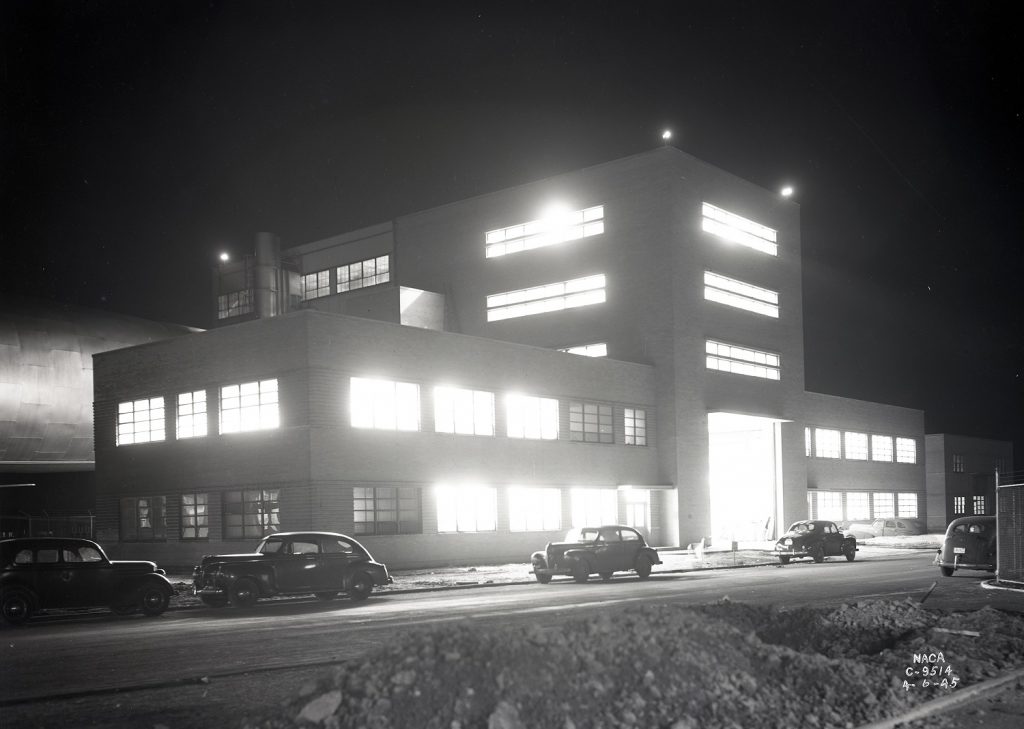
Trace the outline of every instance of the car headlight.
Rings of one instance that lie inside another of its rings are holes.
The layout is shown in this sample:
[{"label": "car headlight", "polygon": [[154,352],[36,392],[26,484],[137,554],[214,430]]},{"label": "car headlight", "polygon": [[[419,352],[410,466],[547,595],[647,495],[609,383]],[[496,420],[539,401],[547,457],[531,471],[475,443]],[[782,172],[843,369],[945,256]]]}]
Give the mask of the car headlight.
[{"label": "car headlight", "polygon": [[782,543],[786,546],[792,546],[794,541],[790,538],[785,538]]}]

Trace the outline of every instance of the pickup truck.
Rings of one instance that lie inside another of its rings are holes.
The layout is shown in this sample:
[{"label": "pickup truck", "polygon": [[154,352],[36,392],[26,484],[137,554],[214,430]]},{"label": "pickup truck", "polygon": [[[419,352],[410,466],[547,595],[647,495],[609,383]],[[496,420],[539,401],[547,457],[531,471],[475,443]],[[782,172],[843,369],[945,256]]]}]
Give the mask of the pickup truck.
[{"label": "pickup truck", "polygon": [[261,598],[283,595],[311,594],[322,600],[331,600],[343,591],[353,600],[364,600],[370,596],[374,587],[390,584],[392,580],[385,565],[375,561],[367,550],[353,538],[341,534],[326,532],[282,532],[265,536],[253,553],[208,555],[193,570],[193,591],[207,606],[220,607],[230,604],[236,607],[251,607]]}]

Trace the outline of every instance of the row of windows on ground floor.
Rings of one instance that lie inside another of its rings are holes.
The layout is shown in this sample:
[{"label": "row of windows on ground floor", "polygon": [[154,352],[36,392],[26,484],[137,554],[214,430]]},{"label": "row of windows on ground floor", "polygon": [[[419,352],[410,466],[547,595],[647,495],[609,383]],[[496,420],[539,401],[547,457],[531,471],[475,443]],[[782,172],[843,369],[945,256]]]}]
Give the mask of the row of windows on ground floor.
[{"label": "row of windows on ground floor", "polygon": [[810,518],[840,522],[865,521],[881,518],[919,518],[919,494],[915,492],[888,492],[808,490],[808,513]]},{"label": "row of windows on ground floor", "polygon": [[[533,487],[449,486],[441,485],[431,487],[409,486],[353,486],[351,503],[343,505],[356,536],[439,533],[510,532],[543,532],[594,525],[621,523],[642,529],[651,528],[651,489],[640,489]],[[281,490],[276,488],[246,488],[223,491],[122,497],[120,501],[120,541],[151,541],[261,538],[271,532],[307,529],[310,525],[301,523],[281,505]]]}]

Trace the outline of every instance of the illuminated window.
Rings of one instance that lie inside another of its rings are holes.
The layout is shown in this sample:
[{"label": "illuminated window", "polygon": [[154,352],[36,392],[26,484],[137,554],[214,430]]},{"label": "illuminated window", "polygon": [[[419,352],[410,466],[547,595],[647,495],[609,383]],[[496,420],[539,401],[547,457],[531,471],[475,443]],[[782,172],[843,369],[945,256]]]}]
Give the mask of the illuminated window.
[{"label": "illuminated window", "polygon": [[965,456],[960,454],[953,454],[952,459],[952,469],[954,473],[965,473]]},{"label": "illuminated window", "polygon": [[157,441],[163,441],[165,437],[165,410],[163,397],[151,398],[119,403],[116,437],[116,446]]},{"label": "illuminated window", "polygon": [[516,438],[553,440],[558,438],[558,403],[557,399],[511,394],[506,397],[507,423],[507,437]]},{"label": "illuminated window", "polygon": [[447,433],[494,436],[494,396],[492,392],[445,387],[434,387],[435,432]]},{"label": "illuminated window", "polygon": [[625,501],[625,524],[638,529],[645,529],[650,527],[650,490],[630,488],[624,491]]},{"label": "illuminated window", "polygon": [[385,255],[338,267],[337,272],[337,289],[339,293],[380,284],[390,281],[390,259],[389,255]]},{"label": "illuminated window", "polygon": [[916,440],[911,438],[904,438],[896,437],[896,461],[900,463],[915,464],[917,461],[916,444]]},{"label": "illuminated window", "polygon": [[871,435],[871,455],[873,461],[886,462],[892,462],[893,458],[893,441],[891,436]]},{"label": "illuminated window", "polygon": [[836,430],[816,428],[815,431],[815,442],[816,448],[815,455],[820,458],[841,458],[840,443],[840,432]]},{"label": "illuminated window", "polygon": [[822,520],[841,521],[843,518],[843,492],[822,491],[816,493],[817,508],[816,510],[817,518]]},{"label": "illuminated window", "polygon": [[144,497],[126,497],[121,499],[120,541],[161,541],[166,540],[166,520],[165,497],[161,496],[148,496]]},{"label": "illuminated window", "polygon": [[905,518],[918,518],[918,495],[915,493],[908,493],[902,492],[897,494],[897,516]]},{"label": "illuminated window", "polygon": [[577,528],[615,524],[619,523],[618,510],[618,491],[610,489],[572,488],[571,492],[572,514],[572,527]]},{"label": "illuminated window", "polygon": [[516,532],[537,531],[553,531],[561,528],[561,511],[562,507],[561,490],[556,488],[538,488],[512,487],[508,489],[510,531]]},{"label": "illuminated window", "polygon": [[708,369],[761,378],[775,380],[780,380],[780,360],[779,355],[726,344],[711,340],[706,340],[706,365]]},{"label": "illuminated window", "polygon": [[868,439],[867,434],[854,432],[844,432],[845,448],[845,457],[850,460],[868,460]]},{"label": "illuminated window", "polygon": [[489,322],[581,307],[606,302],[605,275],[600,274],[591,276],[525,289],[486,296],[487,318]]},{"label": "illuminated window", "polygon": [[205,390],[181,393],[177,397],[176,430],[176,437],[180,439],[196,437],[203,437],[207,435],[207,407]]},{"label": "illuminated window", "polygon": [[416,431],[420,429],[420,414],[419,385],[412,383],[352,377],[350,381],[350,406],[351,426],[358,428],[365,428],[408,431]]},{"label": "illuminated window", "polygon": [[307,274],[302,276],[302,296],[303,300],[308,300],[330,295],[330,270],[324,270],[315,273]]},{"label": "illuminated window", "polygon": [[805,427],[805,457],[812,457],[812,432],[810,427]]},{"label": "illuminated window", "polygon": [[487,232],[485,236],[485,257],[491,258],[552,245],[600,234],[604,232],[604,215],[603,206],[595,206],[586,209],[555,214],[546,218]]},{"label": "illuminated window", "polygon": [[376,487],[353,487],[353,507],[354,531],[356,535],[422,534],[421,500],[421,489],[414,487],[380,486]]},{"label": "illuminated window", "polygon": [[225,386],[221,388],[220,413],[220,433],[224,434],[278,428],[280,423],[279,416],[278,383],[276,379],[264,380]]},{"label": "illuminated window", "polygon": [[642,409],[632,408],[624,408],[624,432],[626,445],[647,446],[646,431],[646,411]]},{"label": "illuminated window", "polygon": [[953,496],[953,509],[954,515],[964,515],[966,508],[966,496]]},{"label": "illuminated window", "polygon": [[438,486],[436,492],[438,532],[485,532],[496,531],[496,492],[494,488],[481,486],[464,486],[460,487]]},{"label": "illuminated window", "polygon": [[724,239],[772,255],[777,255],[776,231],[705,202],[702,207],[702,229],[706,232],[711,233]]},{"label": "illuminated window", "polygon": [[607,343],[602,342],[560,349],[558,351],[590,357],[607,357]]},{"label": "illuminated window", "polygon": [[973,515],[985,515],[985,502],[986,500],[984,495],[975,495],[973,498]]},{"label": "illuminated window", "polygon": [[778,318],[779,314],[779,293],[707,271],[704,272],[704,295],[705,299],[771,317]]},{"label": "illuminated window", "polygon": [[598,443],[613,443],[612,412],[612,406],[586,402],[569,402],[569,430],[570,440],[575,441]]},{"label": "illuminated window", "polygon": [[894,501],[892,493],[875,493],[872,495],[873,507],[873,518],[892,518],[895,516],[894,509]]},{"label": "illuminated window", "polygon": [[208,495],[204,493],[181,494],[181,540],[206,539],[209,535],[209,528]]},{"label": "illuminated window", "polygon": [[251,537],[260,538],[269,533],[280,530],[279,489],[256,489],[254,490],[237,490],[224,492],[222,499],[224,538],[246,538]]},{"label": "illuminated window", "polygon": [[242,290],[218,295],[218,319],[223,319],[253,312],[254,309],[252,292],[249,290]]},{"label": "illuminated window", "polygon": [[866,520],[871,518],[869,494],[866,492],[848,492],[846,495],[846,519],[851,521],[858,520]]}]

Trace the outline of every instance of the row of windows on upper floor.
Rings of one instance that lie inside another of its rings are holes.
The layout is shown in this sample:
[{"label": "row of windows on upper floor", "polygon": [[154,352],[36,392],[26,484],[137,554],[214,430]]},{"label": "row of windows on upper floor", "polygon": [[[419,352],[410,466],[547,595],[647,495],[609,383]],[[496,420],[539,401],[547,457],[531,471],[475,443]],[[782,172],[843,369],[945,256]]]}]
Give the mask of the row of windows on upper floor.
[{"label": "row of windows on upper floor", "polygon": [[805,456],[812,457],[860,461],[893,462],[895,454],[895,463],[916,464],[918,460],[917,455],[917,440],[914,438],[846,431],[842,432],[836,429],[806,427],[805,432]]},{"label": "row of windows on upper floor", "polygon": [[[563,528],[563,488],[509,486],[499,489],[484,484],[454,486],[440,484],[432,488],[438,533],[495,532],[499,527],[499,495],[504,499],[508,522],[501,527],[511,532],[556,531]],[[181,540],[203,540],[218,536],[223,539],[258,538],[288,526],[290,516],[280,510],[280,489],[234,489],[220,492],[220,534],[210,519],[215,493],[195,492],[178,495],[178,535]],[[356,536],[414,534],[424,534],[422,501],[427,489],[413,486],[354,487],[350,511]],[[647,530],[651,523],[651,490],[634,488],[622,490],[573,487],[570,491],[570,523],[573,528],[620,523]],[[120,502],[120,541],[165,541],[168,536],[168,506],[174,506],[165,495],[124,496]],[[620,510],[620,493],[624,509]]]},{"label": "row of windows on upper floor", "polygon": [[[647,446],[647,409],[584,401],[567,401],[568,427],[566,433],[560,433],[559,399],[511,393],[505,396],[505,433],[508,438],[550,440],[562,438],[577,442],[611,444],[616,442],[616,417],[622,445]],[[119,402],[115,440],[116,446],[165,441],[169,416],[174,425],[176,439],[204,437],[208,431],[207,393],[204,389],[178,394],[175,400],[176,411],[170,416],[162,396]],[[350,377],[350,426],[357,428],[408,431],[422,430],[420,387],[417,383]],[[278,428],[280,424],[279,393],[277,378],[221,386],[218,413],[219,433],[224,434]],[[495,392],[439,386],[433,388],[433,432],[464,435],[495,436]]]},{"label": "row of windows on upper floor", "polygon": [[[982,456],[976,460],[985,463],[985,467],[980,470],[987,472],[997,471],[1001,474],[1006,474],[1008,470],[1009,459],[999,456],[994,457],[990,456]],[[968,457],[964,454],[952,454],[952,472],[957,473],[966,473],[968,465]]]},{"label": "row of windows on upper floor", "polygon": [[[542,219],[487,232],[485,236],[485,255],[490,258],[538,248],[604,233],[604,205],[581,210],[557,213]],[[605,301],[605,279],[602,274],[487,296],[487,321],[495,321],[601,303]],[[334,283],[331,269],[304,274],[301,279],[303,300],[307,300],[390,282],[390,255],[383,255],[334,268]],[[702,206],[702,229],[719,237],[777,256],[776,231],[705,202]],[[706,299],[773,317],[779,316],[778,292],[706,270],[704,277]],[[227,318],[252,312],[254,303],[248,289],[219,295],[218,300],[218,318]]]}]

